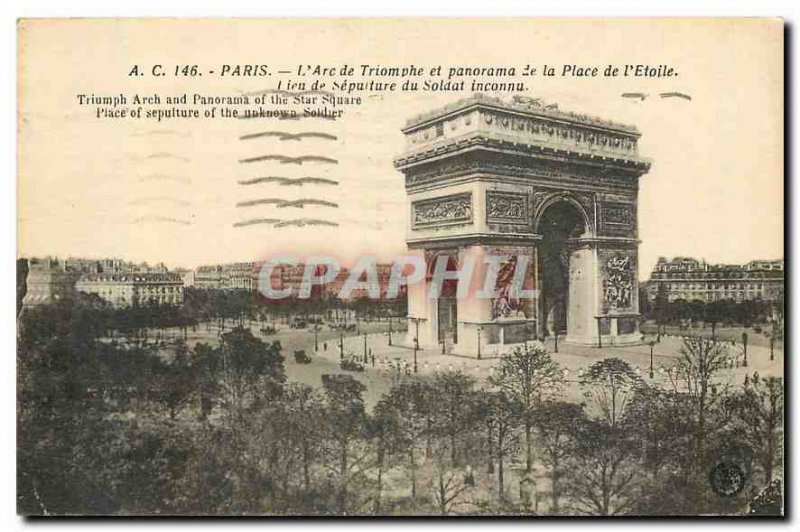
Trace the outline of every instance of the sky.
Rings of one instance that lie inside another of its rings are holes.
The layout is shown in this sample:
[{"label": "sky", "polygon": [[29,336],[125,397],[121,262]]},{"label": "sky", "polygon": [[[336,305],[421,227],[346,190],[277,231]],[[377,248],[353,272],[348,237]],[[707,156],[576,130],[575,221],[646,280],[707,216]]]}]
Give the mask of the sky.
[{"label": "sky", "polygon": [[[207,72],[224,64],[263,65],[292,71],[297,65],[417,65],[512,66],[637,64],[670,65],[680,73],[677,78],[527,78],[525,94],[558,104],[560,108],[636,125],[642,134],[638,153],[652,160],[652,170],[641,178],[639,196],[640,278],[646,278],[659,256],[691,256],[725,264],[783,257],[783,32],[778,21],[681,19],[599,21],[595,19],[383,20],[146,20],[76,20],[26,21],[19,25],[18,256],[109,257],[186,267],[212,263],[257,260],[282,253],[328,253],[349,262],[366,253],[386,262],[404,252],[408,212],[403,178],[391,162],[406,149],[401,129],[408,118],[467,96],[471,92],[362,94],[364,102],[338,121],[313,120],[314,130],[338,137],[291,141],[272,136],[240,141],[241,136],[265,130],[306,131],[309,123],[267,120],[208,119],[169,121],[94,118],[93,108],[78,105],[77,94],[160,94],[233,95],[275,87],[273,78],[127,76],[133,65],[199,65]],[[319,185],[314,191],[340,207],[308,206],[294,215],[332,219],[338,227],[233,226],[251,218],[285,218],[286,209],[269,204],[239,208],[235,204],[256,198],[309,198],[310,187],[285,187],[274,182],[245,186],[238,181],[275,175],[286,177],[316,176],[340,182],[338,187]],[[338,164],[286,165],[276,161],[241,163],[242,159],[276,152],[292,157],[315,152],[337,160]],[[668,90],[690,94],[691,100],[657,97]],[[646,93],[644,101],[620,97],[623,92]]]}]

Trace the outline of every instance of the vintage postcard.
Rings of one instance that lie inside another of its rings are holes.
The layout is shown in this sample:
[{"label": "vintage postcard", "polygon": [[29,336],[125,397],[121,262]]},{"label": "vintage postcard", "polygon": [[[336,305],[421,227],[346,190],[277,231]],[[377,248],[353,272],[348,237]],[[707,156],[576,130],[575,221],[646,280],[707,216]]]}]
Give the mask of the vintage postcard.
[{"label": "vintage postcard", "polygon": [[784,23],[776,19],[386,18],[382,19],[25,19],[18,21],[17,511],[26,516],[597,516],[784,516]]}]

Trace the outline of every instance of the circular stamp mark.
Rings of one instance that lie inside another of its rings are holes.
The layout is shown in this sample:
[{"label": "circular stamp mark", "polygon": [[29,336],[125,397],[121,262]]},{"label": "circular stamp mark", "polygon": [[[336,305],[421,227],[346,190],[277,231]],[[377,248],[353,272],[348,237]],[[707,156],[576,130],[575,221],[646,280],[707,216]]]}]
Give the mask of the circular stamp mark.
[{"label": "circular stamp mark", "polygon": [[709,480],[713,491],[718,495],[724,497],[733,497],[742,491],[746,482],[745,474],[741,466],[734,462],[729,461],[725,461],[716,465],[711,471],[709,475]]}]

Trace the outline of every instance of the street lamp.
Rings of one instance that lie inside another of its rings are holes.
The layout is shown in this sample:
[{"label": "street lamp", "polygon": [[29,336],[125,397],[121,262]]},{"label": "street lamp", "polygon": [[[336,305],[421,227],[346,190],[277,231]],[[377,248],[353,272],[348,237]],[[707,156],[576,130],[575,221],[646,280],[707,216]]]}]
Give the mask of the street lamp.
[{"label": "street lamp", "polygon": [[340,331],[340,359],[343,359],[344,357],[344,349],[343,336],[343,332]]},{"label": "street lamp", "polygon": [[770,334],[770,361],[774,361],[774,335]]},{"label": "street lamp", "polygon": [[482,327],[478,326],[477,329],[477,359],[480,360],[481,358],[481,333]]},{"label": "street lamp", "polygon": [[778,322],[774,318],[771,322],[771,332],[769,333],[770,343],[770,361],[774,361],[774,344],[778,329]]},{"label": "street lamp", "polygon": [[388,340],[388,345],[391,346],[392,346],[392,318],[390,315],[389,319],[389,323]]},{"label": "street lamp", "polygon": [[558,353],[558,331],[556,327],[554,327],[554,352],[557,353]]},{"label": "street lamp", "polygon": [[416,373],[418,372],[417,353],[419,349],[419,322],[425,318],[421,318],[409,317],[410,320],[414,321],[415,325],[414,351],[414,372]]},{"label": "street lamp", "polygon": [[314,332],[314,340],[315,352],[319,351],[318,344],[318,333],[319,327],[316,323],[313,330]]},{"label": "street lamp", "polygon": [[654,371],[653,354],[654,346],[656,342],[655,341],[651,341],[649,342],[650,350],[650,359],[649,378],[652,379],[654,378]]},{"label": "street lamp", "polygon": [[[419,340],[417,335],[414,339],[414,347],[413,351],[414,361],[414,371],[416,374],[418,370],[417,355],[419,348]],[[417,330],[418,328],[418,321],[417,323]]]},{"label": "street lamp", "polygon": [[743,351],[744,358],[743,361],[743,367],[747,367],[748,366],[747,355],[747,350],[748,334],[745,332],[742,333]]}]

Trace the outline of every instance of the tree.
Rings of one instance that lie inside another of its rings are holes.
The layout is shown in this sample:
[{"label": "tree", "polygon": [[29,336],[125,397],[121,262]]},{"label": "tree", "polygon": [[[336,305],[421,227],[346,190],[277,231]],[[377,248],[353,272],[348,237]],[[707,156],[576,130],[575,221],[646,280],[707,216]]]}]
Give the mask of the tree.
[{"label": "tree", "polygon": [[152,368],[163,367],[163,362],[149,350],[129,349],[99,340],[105,329],[100,310],[75,300],[23,313],[18,344],[18,502],[21,513],[46,515],[74,514],[148,513],[169,505],[171,487],[164,481],[172,472],[164,461],[180,464],[181,456],[166,449],[157,422],[141,430],[136,427],[137,421],[123,415],[146,384],[150,388],[140,395],[157,397],[159,391]]},{"label": "tree", "polygon": [[176,344],[173,357],[169,364],[164,364],[160,376],[160,397],[163,403],[167,406],[170,420],[175,420],[177,410],[187,403],[195,386],[195,380],[189,364],[188,348],[184,342],[180,340]]},{"label": "tree", "polygon": [[[265,487],[261,477],[261,468],[257,467],[257,458],[248,450],[248,446],[253,439],[263,439],[263,435],[253,432],[254,421],[274,401],[280,397],[285,376],[280,350],[261,341],[244,328],[237,327],[221,336],[220,354],[219,403],[225,414],[224,420],[229,434],[230,442],[227,452],[233,491],[232,499],[238,512],[258,512],[260,496],[258,492]],[[274,490],[273,478],[267,478],[269,491]]]},{"label": "tree", "polygon": [[261,405],[261,409],[251,415],[251,429],[247,431],[251,445],[247,454],[252,457],[252,467],[259,471],[263,479],[262,487],[270,497],[271,509],[295,513],[309,512],[318,502],[317,487],[314,475],[321,451],[323,434],[319,427],[324,426],[325,415],[321,399],[315,388],[299,383],[288,383],[279,397],[272,401]]},{"label": "tree", "polygon": [[568,466],[569,457],[575,452],[576,438],[584,418],[583,405],[559,401],[547,401],[540,406],[536,414],[535,423],[542,452],[542,463],[547,469],[551,484],[551,514],[558,514],[560,510],[560,498],[562,490],[561,480]]},{"label": "tree", "polygon": [[391,413],[383,410],[381,403],[376,406],[373,417],[372,415],[367,420],[367,436],[375,442],[374,446],[375,450],[375,467],[377,470],[376,488],[373,509],[374,515],[380,515],[382,512],[383,488],[383,477],[387,464],[387,459],[391,452],[392,438],[392,418]]},{"label": "tree", "polygon": [[697,461],[693,455],[693,437],[696,427],[691,400],[686,393],[663,388],[658,385],[645,384],[638,387],[628,407],[624,427],[630,434],[632,450],[641,465],[643,476],[640,490],[633,512],[639,515],[689,515],[702,511],[700,490],[707,490],[707,479],[698,474]]},{"label": "tree", "polygon": [[388,430],[388,449],[391,454],[403,457],[410,473],[411,481],[411,495],[414,500],[417,495],[417,480],[418,456],[422,451],[423,446],[427,447],[425,440],[432,430],[431,423],[435,401],[434,392],[434,387],[429,384],[420,382],[406,382],[394,387],[382,397],[375,410],[375,417],[380,419]]},{"label": "tree", "polygon": [[194,346],[191,361],[191,370],[194,375],[197,386],[197,394],[199,402],[199,408],[200,412],[199,416],[201,420],[206,420],[213,408],[220,388],[218,382],[219,377],[222,370],[221,350],[213,348],[209,345],[204,343],[199,343]]},{"label": "tree", "polygon": [[346,515],[348,511],[349,498],[348,485],[352,479],[360,473],[367,453],[359,448],[364,434],[366,416],[364,407],[363,396],[366,387],[349,375],[323,375],[323,384],[325,399],[326,439],[327,463],[337,476],[336,506],[340,514]]},{"label": "tree", "polygon": [[447,438],[449,445],[451,465],[455,466],[458,462],[459,450],[458,439],[468,439],[471,427],[470,406],[470,399],[475,380],[459,371],[436,373],[433,382],[433,405],[435,405],[436,425],[436,431]]},{"label": "tree", "polygon": [[585,395],[599,411],[602,418],[609,426],[617,426],[624,418],[628,404],[637,387],[641,385],[642,381],[628,363],[616,358],[607,358],[591,365],[581,376],[580,383]]},{"label": "tree", "polygon": [[316,391],[312,388],[303,384],[291,383],[286,389],[283,401],[290,434],[293,443],[300,455],[302,466],[302,475],[304,491],[309,491],[311,487],[311,468],[320,447],[321,438],[317,428],[323,423],[324,415],[322,402]]},{"label": "tree", "polygon": [[711,337],[712,341],[716,341],[716,326],[723,317],[725,312],[724,306],[724,302],[720,301],[714,301],[706,304],[704,315],[704,324],[711,324]]},{"label": "tree", "polygon": [[557,397],[563,387],[564,381],[563,372],[559,364],[553,360],[542,344],[538,342],[530,346],[528,344],[502,356],[496,372],[490,379],[491,384],[506,394],[509,399],[520,405],[525,439],[526,472],[530,473],[532,469],[532,429],[537,406],[544,400]]},{"label": "tree", "polygon": [[764,334],[769,338],[770,356],[770,360],[774,360],[774,349],[776,341],[782,341],[784,337],[783,324],[783,319],[781,315],[780,317],[772,316],[768,320],[770,329]]},{"label": "tree", "polygon": [[273,397],[280,391],[280,387],[285,380],[284,361],[279,349],[274,345],[267,345],[244,328],[238,327],[222,335],[221,349],[222,367],[222,382],[229,411],[237,422],[243,421],[244,408],[265,397]]},{"label": "tree", "polygon": [[724,395],[714,383],[716,374],[727,365],[729,358],[727,351],[716,341],[697,337],[689,337],[684,339],[676,364],[668,369],[667,373],[674,389],[686,393],[693,407],[693,416],[696,424],[694,456],[699,458],[704,454],[706,437],[717,427],[708,427],[713,409],[720,405]]},{"label": "tree", "polygon": [[462,496],[474,487],[474,480],[468,479],[468,474],[463,472],[444,467],[443,462],[437,462],[436,473],[432,481],[432,491],[434,501],[439,511],[440,515],[445,516],[450,515],[461,501]]},{"label": "tree", "polygon": [[729,440],[723,433],[730,421],[731,412],[727,405],[728,385],[719,381],[717,374],[729,364],[728,350],[715,340],[697,337],[685,339],[674,364],[667,369],[667,376],[678,405],[681,409],[672,413],[673,416],[683,416],[687,430],[682,456],[677,458],[680,469],[680,484],[684,487],[681,492],[691,495],[691,501],[685,501],[689,511],[701,511],[708,508],[708,490],[700,487],[707,484],[707,470],[712,467],[717,455],[712,448],[712,442]]},{"label": "tree", "polygon": [[735,418],[735,425],[737,433],[748,443],[755,453],[755,457],[764,474],[764,485],[769,485],[773,479],[773,473],[775,466],[780,464],[782,452],[784,405],[783,379],[779,377],[769,377],[762,379],[754,378],[752,384],[732,396],[731,400]]},{"label": "tree", "polygon": [[633,453],[634,445],[625,428],[608,424],[604,421],[584,420],[578,432],[567,479],[566,488],[577,512],[590,515],[608,516],[624,514],[632,508],[635,502],[637,471]]},{"label": "tree", "polygon": [[491,455],[497,462],[498,497],[501,504],[505,503],[505,469],[506,457],[512,456],[519,451],[519,444],[518,429],[522,415],[522,409],[520,404],[512,400],[502,391],[487,393],[489,419],[493,435],[493,446]]},{"label": "tree", "polygon": [[668,317],[668,309],[669,305],[668,292],[666,283],[658,283],[656,295],[653,306],[653,312],[656,322],[658,339],[660,342],[662,327],[665,323]]}]

